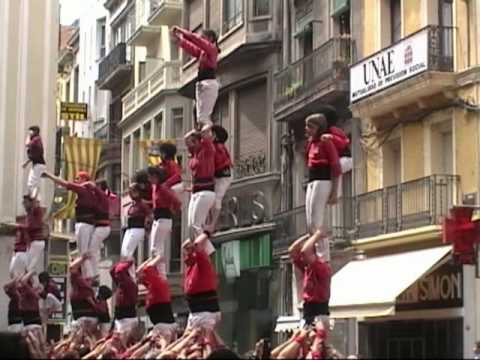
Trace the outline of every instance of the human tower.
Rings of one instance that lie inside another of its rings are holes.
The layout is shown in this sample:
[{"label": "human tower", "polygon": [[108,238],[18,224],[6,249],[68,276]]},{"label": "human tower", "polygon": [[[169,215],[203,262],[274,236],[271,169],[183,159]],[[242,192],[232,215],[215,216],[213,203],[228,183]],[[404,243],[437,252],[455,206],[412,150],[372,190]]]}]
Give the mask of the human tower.
[{"label": "human tower", "polygon": [[[97,339],[86,358],[112,357],[123,358],[166,354],[171,357],[204,357],[224,345],[216,330],[221,319],[217,274],[209,256],[216,250],[212,240],[220,214],[223,198],[232,181],[232,160],[225,144],[229,135],[223,127],[213,124],[211,116],[218,96],[219,86],[216,76],[219,52],[216,32],[205,29],[201,35],[173,26],[172,37],[183,50],[200,61],[196,86],[196,107],[194,128],[183,137],[190,156],[188,164],[192,177],[189,188],[182,181],[180,167],[175,160],[177,150],[175,144],[160,144],[161,164],[137,172],[129,186],[127,228],[123,235],[120,261],[109,271],[115,286],[115,291],[99,283],[98,265],[102,244],[110,236],[109,200],[112,195],[105,181],[92,179],[93,174],[83,171],[78,172],[74,181],[65,181],[46,170],[39,127],[31,126],[26,143],[28,160],[23,166],[31,166],[28,178],[28,192],[24,197],[25,219],[17,225],[15,248],[10,267],[10,281],[3,287],[10,300],[8,313],[9,329],[13,331],[28,330],[42,332],[47,316],[61,308],[62,299],[59,291],[47,272],[41,270],[40,258],[45,246],[46,237],[44,215],[39,203],[40,196],[39,183],[43,177],[76,194],[75,237],[79,256],[69,264],[70,289],[69,298],[73,319],[70,341],[63,340],[51,349],[51,357],[63,351],[80,338]],[[326,105],[322,112],[307,116],[304,127],[308,139],[305,153],[309,176],[305,206],[308,234],[295,241],[289,249],[303,305],[302,330],[272,352],[272,356],[284,358],[313,356],[320,358],[328,333],[328,325],[331,270],[329,240],[323,223],[326,206],[336,203],[341,183],[341,175],[352,168],[348,137],[336,125],[335,109]],[[172,230],[172,217],[182,210],[182,200],[189,192],[188,217],[189,238],[182,245],[184,265],[184,291],[190,312],[185,333],[179,337],[171,303],[171,296],[167,276],[166,250]],[[139,283],[146,287],[145,309],[154,327],[146,337],[140,341],[137,308]],[[134,254],[145,238],[149,240],[149,257],[143,264],[136,264]],[[111,318],[107,300],[114,296],[113,320]]]}]

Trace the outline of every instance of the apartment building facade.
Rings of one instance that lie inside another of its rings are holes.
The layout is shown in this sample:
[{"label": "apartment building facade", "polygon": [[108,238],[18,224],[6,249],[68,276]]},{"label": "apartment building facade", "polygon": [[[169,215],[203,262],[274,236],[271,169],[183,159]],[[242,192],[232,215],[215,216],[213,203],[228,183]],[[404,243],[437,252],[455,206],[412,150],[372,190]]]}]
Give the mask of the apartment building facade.
[{"label": "apartment building facade", "polygon": [[346,230],[351,236],[351,249],[363,253],[335,274],[332,281],[331,315],[343,347],[349,353],[356,352],[366,357],[471,357],[474,343],[478,338],[478,283],[475,267],[470,265],[458,265],[452,261],[451,248],[442,244],[441,220],[453,205],[478,203],[478,118],[479,114],[478,81],[478,3],[454,0],[422,1],[395,0],[375,1],[350,1],[357,9],[351,20],[355,36],[357,56],[350,68],[350,111],[360,128],[353,177],[353,220]]}]

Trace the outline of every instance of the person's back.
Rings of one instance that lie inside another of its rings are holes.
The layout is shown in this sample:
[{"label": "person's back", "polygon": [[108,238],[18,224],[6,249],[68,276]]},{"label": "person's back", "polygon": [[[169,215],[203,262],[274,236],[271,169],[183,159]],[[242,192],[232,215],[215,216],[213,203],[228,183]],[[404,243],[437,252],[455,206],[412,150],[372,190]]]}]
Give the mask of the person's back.
[{"label": "person's back", "polygon": [[0,349],[2,349],[0,356],[0,359],[28,359],[32,358],[29,350],[28,345],[24,337],[20,333],[4,332],[0,332]]}]

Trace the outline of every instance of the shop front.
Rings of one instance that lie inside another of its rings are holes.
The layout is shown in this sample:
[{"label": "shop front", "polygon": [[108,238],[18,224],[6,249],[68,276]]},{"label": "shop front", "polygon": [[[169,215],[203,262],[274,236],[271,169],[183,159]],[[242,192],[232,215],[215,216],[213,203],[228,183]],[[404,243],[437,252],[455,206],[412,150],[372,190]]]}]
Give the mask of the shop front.
[{"label": "shop front", "polygon": [[463,358],[465,351],[464,338],[469,329],[464,320],[465,316],[464,291],[465,276],[462,266],[453,264],[449,246],[433,248],[350,262],[332,278],[332,288],[331,313],[334,320],[333,340],[344,341],[340,348],[356,352],[366,358]]}]

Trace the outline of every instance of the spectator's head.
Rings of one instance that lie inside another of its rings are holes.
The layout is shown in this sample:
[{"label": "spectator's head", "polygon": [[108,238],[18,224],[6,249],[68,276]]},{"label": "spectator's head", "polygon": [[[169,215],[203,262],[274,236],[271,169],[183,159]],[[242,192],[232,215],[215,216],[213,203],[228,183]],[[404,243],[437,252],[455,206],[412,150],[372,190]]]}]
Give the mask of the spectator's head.
[{"label": "spectator's head", "polygon": [[228,134],[227,130],[223,127],[218,125],[214,125],[212,128],[212,132],[214,136],[215,142],[217,142],[223,144],[228,140]]},{"label": "spectator's head", "polygon": [[305,130],[308,137],[318,138],[327,131],[328,127],[327,121],[324,115],[319,113],[317,113],[308,116],[305,120]]},{"label": "spectator's head", "polygon": [[147,170],[150,183],[155,184],[161,184],[166,180],[167,176],[166,172],[162,167],[150,166]]},{"label": "spectator's head", "polygon": [[35,126],[30,126],[28,130],[29,132],[29,136],[31,137],[38,136],[40,133],[40,128],[38,126],[34,125]]},{"label": "spectator's head", "polygon": [[49,282],[50,280],[50,276],[48,272],[47,271],[43,271],[38,275],[39,281],[42,285],[46,286]]},{"label": "spectator's head", "polygon": [[182,246],[183,252],[187,255],[192,253],[194,251],[195,247],[194,243],[188,239],[182,244]]},{"label": "spectator's head", "polygon": [[175,159],[175,156],[177,152],[177,148],[175,144],[169,143],[162,143],[159,148],[160,154],[162,161],[173,160]]},{"label": "spectator's head", "polygon": [[90,177],[89,173],[85,171],[79,171],[76,176],[75,181],[76,183],[81,184],[90,181],[91,178]]},{"label": "spectator's head", "polygon": [[0,333],[0,349],[2,349],[2,353],[1,357],[5,359],[28,359],[32,358],[26,341],[24,336],[20,333],[15,333],[5,331]]},{"label": "spectator's head", "polygon": [[132,182],[134,182],[140,184],[145,184],[149,183],[148,174],[147,170],[146,169],[137,170],[132,180]]},{"label": "spectator's head", "polygon": [[209,359],[240,359],[240,356],[231,350],[227,348],[220,348],[215,350],[206,358]]},{"label": "spectator's head", "polygon": [[190,153],[194,153],[200,148],[201,144],[201,133],[197,131],[193,132],[191,132],[185,139],[185,143],[187,148]]},{"label": "spectator's head", "polygon": [[218,44],[218,37],[217,33],[213,30],[209,29],[206,29],[202,31],[202,37],[206,39],[212,43],[216,46],[219,52],[220,52],[220,50]]},{"label": "spectator's head", "polygon": [[111,298],[112,296],[112,291],[109,287],[105,285],[101,285],[98,290],[98,298],[101,300],[107,300]]},{"label": "spectator's head", "polygon": [[337,125],[338,119],[338,115],[336,110],[334,106],[328,105],[324,105],[323,107],[322,105],[320,112],[325,116],[328,126],[328,127],[335,126]]}]

